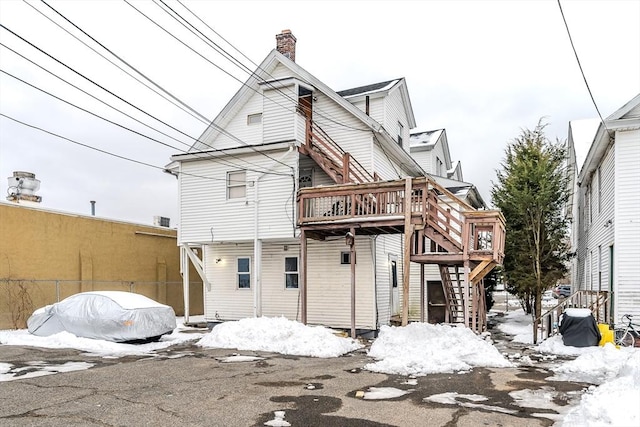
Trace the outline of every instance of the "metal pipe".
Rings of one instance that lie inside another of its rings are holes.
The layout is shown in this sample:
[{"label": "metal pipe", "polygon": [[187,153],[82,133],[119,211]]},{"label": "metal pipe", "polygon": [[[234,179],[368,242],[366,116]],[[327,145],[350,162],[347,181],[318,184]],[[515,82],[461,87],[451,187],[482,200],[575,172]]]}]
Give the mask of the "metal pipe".
[{"label": "metal pipe", "polygon": [[91,207],[91,215],[94,216],[95,216],[95,207],[96,201],[92,200],[90,201]]}]

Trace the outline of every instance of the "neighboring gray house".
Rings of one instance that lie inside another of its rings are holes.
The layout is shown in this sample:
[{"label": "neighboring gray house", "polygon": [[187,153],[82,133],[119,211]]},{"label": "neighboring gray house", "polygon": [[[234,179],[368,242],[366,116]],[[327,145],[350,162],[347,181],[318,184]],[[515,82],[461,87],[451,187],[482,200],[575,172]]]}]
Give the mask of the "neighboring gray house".
[{"label": "neighboring gray house", "polygon": [[605,119],[589,137],[584,136],[585,122],[579,121],[571,122],[569,128],[569,167],[573,193],[570,201],[572,222],[571,246],[576,255],[572,262],[571,271],[573,290],[609,291],[609,306],[612,321],[618,323],[623,314],[632,314],[640,319],[640,94]]}]

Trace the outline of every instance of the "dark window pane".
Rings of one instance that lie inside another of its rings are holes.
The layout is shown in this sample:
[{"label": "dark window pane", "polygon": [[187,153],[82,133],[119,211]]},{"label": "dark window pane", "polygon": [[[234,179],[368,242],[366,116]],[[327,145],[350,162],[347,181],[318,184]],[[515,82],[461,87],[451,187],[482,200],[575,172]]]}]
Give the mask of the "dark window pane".
[{"label": "dark window pane", "polygon": [[238,272],[249,272],[250,261],[249,258],[238,258],[237,263],[238,261]]},{"label": "dark window pane", "polygon": [[295,257],[288,257],[286,258],[285,259],[285,272],[297,272],[298,270],[298,259]]},{"label": "dark window pane", "polygon": [[298,275],[296,274],[287,274],[285,275],[286,279],[286,288],[298,288]]},{"label": "dark window pane", "polygon": [[238,277],[238,287],[241,288],[250,288],[250,274],[239,274]]}]

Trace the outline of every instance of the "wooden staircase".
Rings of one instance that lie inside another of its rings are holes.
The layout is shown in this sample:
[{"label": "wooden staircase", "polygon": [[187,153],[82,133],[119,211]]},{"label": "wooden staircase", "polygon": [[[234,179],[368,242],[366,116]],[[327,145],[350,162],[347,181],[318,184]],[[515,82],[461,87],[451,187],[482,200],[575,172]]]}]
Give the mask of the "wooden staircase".
[{"label": "wooden staircase", "polygon": [[358,184],[347,184],[299,189],[298,195],[298,224],[305,236],[322,241],[329,237],[343,237],[351,230],[360,235],[403,234],[408,241],[406,258],[413,262],[421,264],[434,264],[440,267],[443,289],[447,299],[448,322],[463,323],[479,333],[486,329],[486,307],[482,279],[497,265],[502,263],[504,255],[505,222],[501,212],[493,210],[477,211],[426,176],[405,180],[366,182]]},{"label": "wooden staircase", "polygon": [[317,163],[320,168],[337,184],[374,182],[374,177],[347,152],[346,153],[332,138],[313,121],[307,118],[306,123],[306,140],[304,145],[300,146],[299,150],[302,154],[307,155]]},{"label": "wooden staircase", "polygon": [[[347,231],[356,228],[358,234],[411,234],[410,261],[423,264],[435,264],[439,266],[446,303],[447,322],[462,323],[481,333],[486,326],[486,310],[482,280],[496,265],[501,264],[504,256],[504,218],[499,211],[478,211],[429,178],[425,177],[414,178],[409,181],[379,181],[338,145],[312,120],[306,119],[306,142],[299,147],[300,153],[309,156],[337,185],[333,186],[304,188],[298,192],[298,224],[308,237],[323,240],[329,236],[344,236]],[[436,248],[429,251],[424,248]]]}]

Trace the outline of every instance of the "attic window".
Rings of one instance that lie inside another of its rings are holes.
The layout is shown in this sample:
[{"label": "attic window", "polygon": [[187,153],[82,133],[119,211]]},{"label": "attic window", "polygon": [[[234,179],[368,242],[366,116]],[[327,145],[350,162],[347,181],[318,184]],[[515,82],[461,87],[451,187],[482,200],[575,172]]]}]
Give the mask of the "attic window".
[{"label": "attic window", "polygon": [[262,113],[258,113],[256,114],[252,114],[247,116],[247,124],[249,125],[260,124],[262,120]]}]

